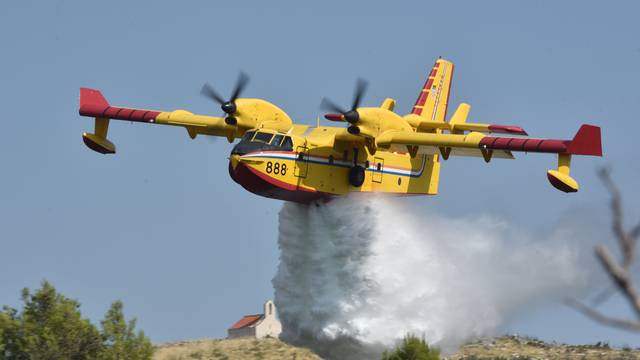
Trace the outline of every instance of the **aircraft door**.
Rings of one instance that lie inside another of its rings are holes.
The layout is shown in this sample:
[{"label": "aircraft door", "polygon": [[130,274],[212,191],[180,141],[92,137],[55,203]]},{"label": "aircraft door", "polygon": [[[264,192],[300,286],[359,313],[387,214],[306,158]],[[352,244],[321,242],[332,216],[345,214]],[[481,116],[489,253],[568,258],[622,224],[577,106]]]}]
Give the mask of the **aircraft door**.
[{"label": "aircraft door", "polygon": [[308,170],[308,166],[309,154],[308,148],[304,146],[298,146],[296,149],[296,156],[294,173],[295,177],[306,178]]},{"label": "aircraft door", "polygon": [[383,176],[384,162],[384,158],[374,157],[374,167],[372,177],[372,182],[378,183],[382,183]]}]

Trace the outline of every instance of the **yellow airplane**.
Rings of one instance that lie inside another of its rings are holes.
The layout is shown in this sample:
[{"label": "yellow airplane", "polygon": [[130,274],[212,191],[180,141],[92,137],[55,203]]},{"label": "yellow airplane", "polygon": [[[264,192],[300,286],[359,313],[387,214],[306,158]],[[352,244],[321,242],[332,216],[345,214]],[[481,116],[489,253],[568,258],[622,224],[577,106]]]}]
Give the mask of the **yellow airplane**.
[{"label": "yellow airplane", "polygon": [[[248,191],[270,198],[305,203],[356,192],[389,193],[403,195],[434,195],[438,193],[440,166],[442,161],[454,156],[482,157],[487,163],[494,158],[514,159],[512,152],[556,153],[558,157],[557,168],[547,172],[548,179],[554,187],[564,192],[576,192],[580,186],[570,175],[571,155],[602,156],[600,127],[583,124],[572,140],[533,139],[520,127],[465,122],[471,107],[463,102],[446,122],[447,108],[454,67],[453,63],[440,58],[434,64],[410,114],[402,116],[394,112],[395,100],[387,97],[379,107],[359,107],[367,85],[362,79],[358,81],[353,102],[348,110],[324,98],[321,106],[333,112],[324,116],[328,120],[346,123],[347,127],[295,124],[285,111],[265,100],[239,97],[248,82],[247,75],[241,75],[229,100],[225,100],[208,83],[203,86],[201,93],[221,105],[224,117],[199,115],[183,110],[167,112],[111,106],[97,89],[80,88],[80,115],[95,118],[95,132],[83,134],[84,143],[91,149],[103,154],[115,154],[115,145],[107,139],[109,120],[114,119],[184,127],[191,138],[201,135],[226,137],[230,143],[240,139],[230,152],[229,175]],[[523,137],[492,137],[486,133],[499,133],[517,135]]]}]

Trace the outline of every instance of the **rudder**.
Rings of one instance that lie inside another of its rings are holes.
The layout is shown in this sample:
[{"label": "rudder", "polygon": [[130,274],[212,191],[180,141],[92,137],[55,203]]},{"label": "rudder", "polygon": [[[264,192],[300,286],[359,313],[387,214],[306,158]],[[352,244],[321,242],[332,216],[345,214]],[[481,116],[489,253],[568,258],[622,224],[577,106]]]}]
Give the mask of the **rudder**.
[{"label": "rudder", "polygon": [[418,97],[412,110],[412,114],[418,115],[422,117],[427,121],[438,122],[444,122],[446,117],[448,103],[454,67],[453,63],[443,59],[439,58],[435,63]]}]

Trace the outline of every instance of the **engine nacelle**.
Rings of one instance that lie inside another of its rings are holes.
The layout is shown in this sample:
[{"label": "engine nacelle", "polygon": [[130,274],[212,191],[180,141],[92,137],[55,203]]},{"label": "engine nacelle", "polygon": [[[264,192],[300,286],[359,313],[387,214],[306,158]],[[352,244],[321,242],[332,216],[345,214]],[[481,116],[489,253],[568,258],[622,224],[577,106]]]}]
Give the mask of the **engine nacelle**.
[{"label": "engine nacelle", "polygon": [[358,108],[359,120],[353,125],[351,127],[350,133],[363,135],[372,138],[374,138],[389,130],[407,131],[412,132],[413,130],[406,120],[392,111],[382,108],[377,107],[373,108]]}]

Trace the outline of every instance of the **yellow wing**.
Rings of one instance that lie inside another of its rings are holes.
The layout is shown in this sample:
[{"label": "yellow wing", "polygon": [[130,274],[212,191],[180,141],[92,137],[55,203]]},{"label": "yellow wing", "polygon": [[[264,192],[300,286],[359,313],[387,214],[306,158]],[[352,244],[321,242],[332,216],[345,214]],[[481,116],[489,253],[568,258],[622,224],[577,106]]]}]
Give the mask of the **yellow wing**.
[{"label": "yellow wing", "polygon": [[565,192],[573,192],[578,191],[578,183],[569,176],[571,156],[576,155],[602,156],[601,132],[599,127],[585,124],[581,126],[572,140],[565,140],[497,137],[490,136],[477,132],[471,132],[467,134],[447,134],[389,131],[376,138],[376,146],[393,150],[397,146],[406,147],[413,156],[417,153],[439,153],[445,159],[452,155],[474,156],[479,153],[488,163],[493,157],[504,158],[512,158],[511,151],[549,153],[558,154],[558,165],[556,170],[548,170],[547,175],[549,180],[554,187]]},{"label": "yellow wing", "polygon": [[165,125],[180,126],[186,129],[190,137],[194,138],[198,135],[225,136],[230,143],[236,138],[241,137],[247,129],[262,127],[284,131],[288,130],[291,126],[292,122],[286,113],[271,103],[260,99],[236,99],[237,111],[233,117],[233,122],[229,123],[222,117],[194,114],[184,110],[177,110],[169,112],[111,106],[98,89],[80,88],[79,115],[95,118],[95,128],[94,133],[83,133],[83,140],[89,148],[103,154],[115,153],[115,145],[107,139],[108,128],[110,119]]},{"label": "yellow wing", "polygon": [[[458,156],[486,157],[486,151],[480,146],[480,142],[487,136],[478,132],[472,132],[465,135],[451,134],[425,133],[409,132],[387,132],[376,138],[376,146],[388,149],[391,151],[408,151],[414,154],[441,154],[446,161],[451,155]],[[491,156],[496,158],[513,159],[514,157],[509,149],[504,150],[500,149],[492,152]]]}]

